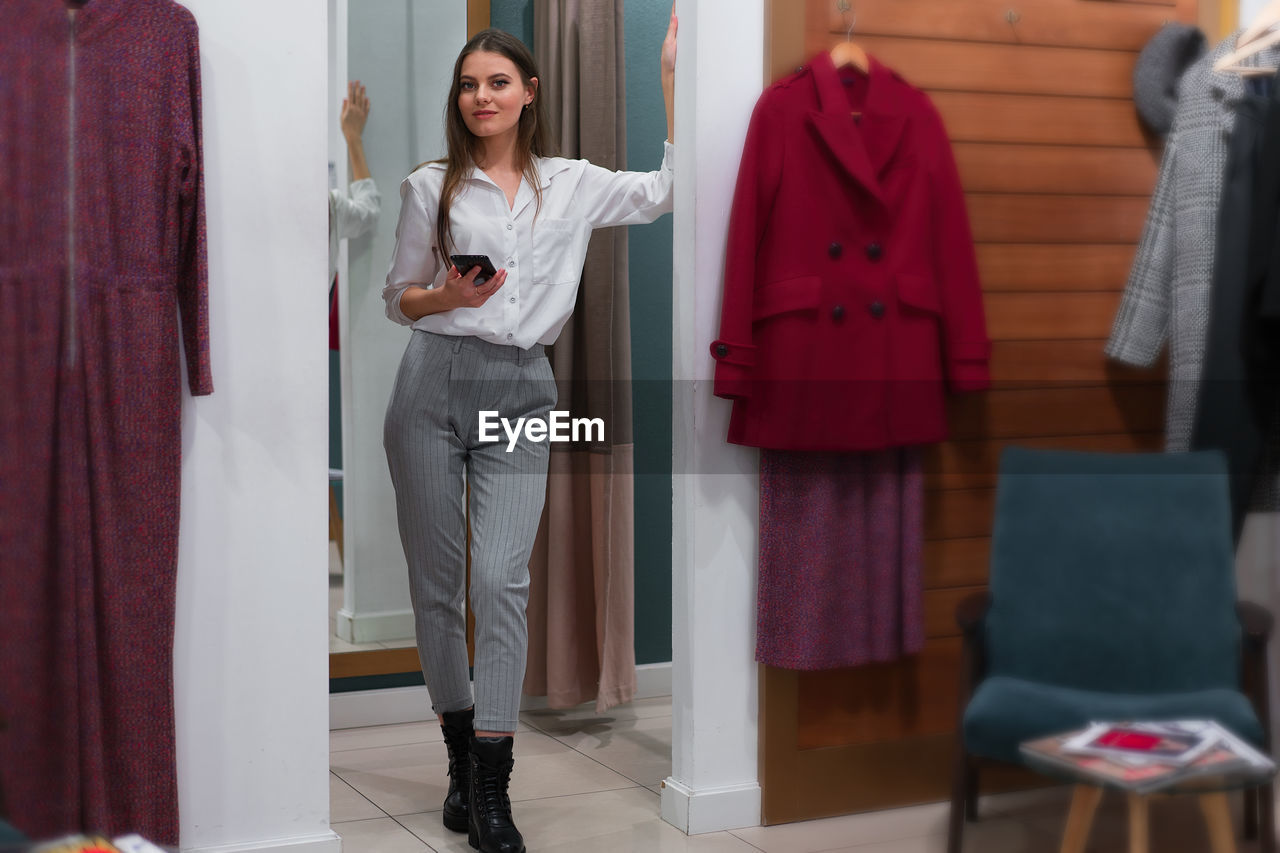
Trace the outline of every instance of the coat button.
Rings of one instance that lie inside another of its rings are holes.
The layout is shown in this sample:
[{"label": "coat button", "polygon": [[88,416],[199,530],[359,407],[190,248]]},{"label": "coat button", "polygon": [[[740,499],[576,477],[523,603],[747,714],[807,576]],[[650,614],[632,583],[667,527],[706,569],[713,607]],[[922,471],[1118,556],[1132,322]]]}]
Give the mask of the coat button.
[{"label": "coat button", "polygon": [[831,314],[833,320],[838,321],[842,319],[845,313],[845,308],[841,305],[836,304],[832,309]]},{"label": "coat button", "polygon": [[723,344],[718,344],[715,349],[715,353],[718,358],[725,358],[729,353],[729,349],[727,345]]},{"label": "coat button", "polygon": [[829,255],[832,259],[839,259],[843,251],[841,243],[836,242],[832,242],[829,247],[828,251]]},{"label": "coat button", "polygon": [[878,261],[883,254],[883,250],[881,246],[878,242],[871,242],[866,248],[866,256],[872,261]]},{"label": "coat button", "polygon": [[885,307],[883,303],[879,301],[873,301],[868,307],[869,312],[873,317],[878,318],[882,316],[885,312]]}]

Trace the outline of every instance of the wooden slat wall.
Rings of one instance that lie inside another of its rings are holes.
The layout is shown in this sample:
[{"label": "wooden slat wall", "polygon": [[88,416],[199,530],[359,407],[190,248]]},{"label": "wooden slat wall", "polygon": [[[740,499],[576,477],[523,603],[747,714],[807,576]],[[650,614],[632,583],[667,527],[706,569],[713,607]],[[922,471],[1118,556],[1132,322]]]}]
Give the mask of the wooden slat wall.
[{"label": "wooden slat wall", "polygon": [[[1110,451],[1152,451],[1163,443],[1163,369],[1133,370],[1109,363],[1102,353],[1143,225],[1159,166],[1159,146],[1138,124],[1130,84],[1137,52],[1166,20],[1196,21],[1195,0],[852,0],[858,14],[854,40],[930,95],[948,127],[966,195],[979,260],[989,332],[993,342],[993,389],[982,394],[955,397],[950,406],[951,439],[926,453],[925,651],[911,660],[850,670],[794,674],[762,667],[762,778],[766,823],[942,798],[948,785],[946,762],[957,717],[959,641],[953,615],[957,602],[986,583],[999,451],[1008,444]],[[778,77],[846,36],[835,2],[806,0],[803,35],[775,9],[769,65]],[[880,783],[887,773],[897,774],[892,791]]]}]

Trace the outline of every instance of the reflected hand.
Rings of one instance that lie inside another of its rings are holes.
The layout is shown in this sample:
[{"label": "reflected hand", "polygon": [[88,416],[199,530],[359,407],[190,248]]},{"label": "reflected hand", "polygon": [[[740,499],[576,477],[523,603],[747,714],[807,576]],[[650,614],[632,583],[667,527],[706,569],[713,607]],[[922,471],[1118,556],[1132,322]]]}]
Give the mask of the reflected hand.
[{"label": "reflected hand", "polygon": [[366,88],[358,81],[350,81],[348,87],[348,97],[343,100],[340,121],[341,130],[346,137],[361,137],[369,114],[370,106],[370,101],[366,93]]},{"label": "reflected hand", "polygon": [[664,80],[669,77],[674,78],[677,49],[677,39],[678,21],[675,11],[674,1],[668,30],[662,46],[661,57],[661,69]]},{"label": "reflected hand", "polygon": [[465,276],[459,272],[456,267],[451,267],[443,285],[447,303],[452,308],[459,308],[463,307],[476,308],[483,306],[493,294],[506,282],[507,274],[505,269],[498,270],[494,276],[480,285],[475,285],[475,279],[480,270],[479,266],[471,268]]}]

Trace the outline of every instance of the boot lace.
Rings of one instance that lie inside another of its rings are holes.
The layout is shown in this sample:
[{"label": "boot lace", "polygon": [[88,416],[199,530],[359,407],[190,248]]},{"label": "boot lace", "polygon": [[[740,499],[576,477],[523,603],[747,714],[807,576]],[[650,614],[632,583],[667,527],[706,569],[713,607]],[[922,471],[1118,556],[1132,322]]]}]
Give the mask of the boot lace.
[{"label": "boot lace", "polygon": [[457,731],[446,727],[445,734],[445,741],[448,757],[447,773],[450,779],[455,780],[462,784],[469,778],[471,769],[468,745],[469,733],[464,731]]},{"label": "boot lace", "polygon": [[481,764],[476,768],[480,770],[474,783],[477,787],[477,792],[484,811],[490,818],[497,817],[507,818],[511,809],[508,789],[514,761],[493,765]]}]

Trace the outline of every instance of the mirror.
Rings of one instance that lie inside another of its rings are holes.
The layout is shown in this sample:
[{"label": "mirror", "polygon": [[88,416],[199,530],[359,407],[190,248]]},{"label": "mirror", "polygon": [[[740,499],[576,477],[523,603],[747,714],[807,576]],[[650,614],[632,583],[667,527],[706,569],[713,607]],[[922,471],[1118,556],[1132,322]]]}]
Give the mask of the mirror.
[{"label": "mirror", "polygon": [[340,109],[349,78],[365,85],[371,104],[363,136],[364,152],[382,200],[377,227],[367,236],[342,241],[338,265],[339,305],[348,306],[347,316],[339,318],[341,348],[331,356],[331,407],[341,412],[340,423],[331,415],[332,432],[341,434],[341,448],[330,446],[331,516],[330,596],[331,653],[400,652],[372,656],[345,675],[416,670],[417,665],[406,565],[398,533],[395,502],[382,445],[383,418],[396,370],[411,331],[387,322],[381,295],[382,280],[393,248],[400,201],[399,182],[418,163],[444,154],[442,111],[453,60],[468,34],[468,5],[464,0],[443,3],[438,0],[331,0],[330,162],[331,188],[349,185],[348,149],[339,129]]},{"label": "mirror", "polygon": [[[372,236],[342,241],[338,266],[343,306],[341,350],[333,356],[332,435],[341,437],[341,451],[333,447],[334,503],[342,505],[333,527],[343,546],[331,545],[331,679],[379,675],[378,681],[339,683],[335,690],[398,686],[419,675],[405,564],[398,531],[395,503],[382,444],[383,418],[400,359],[411,332],[386,320],[381,292],[399,215],[399,182],[417,163],[443,155],[442,113],[453,62],[469,35],[492,24],[533,43],[533,0],[331,0],[330,144],[333,187],[348,187],[347,149],[339,128],[339,111],[348,80],[362,81],[372,102],[362,147],[381,196],[381,216]],[[640,696],[669,693],[671,649],[671,218],[665,216],[656,223],[632,228],[629,235],[632,418],[634,439],[634,581],[635,662],[642,666]],[[642,172],[660,167],[666,121],[658,70],[660,51],[671,9],[665,4],[626,4],[626,165]]]}]

